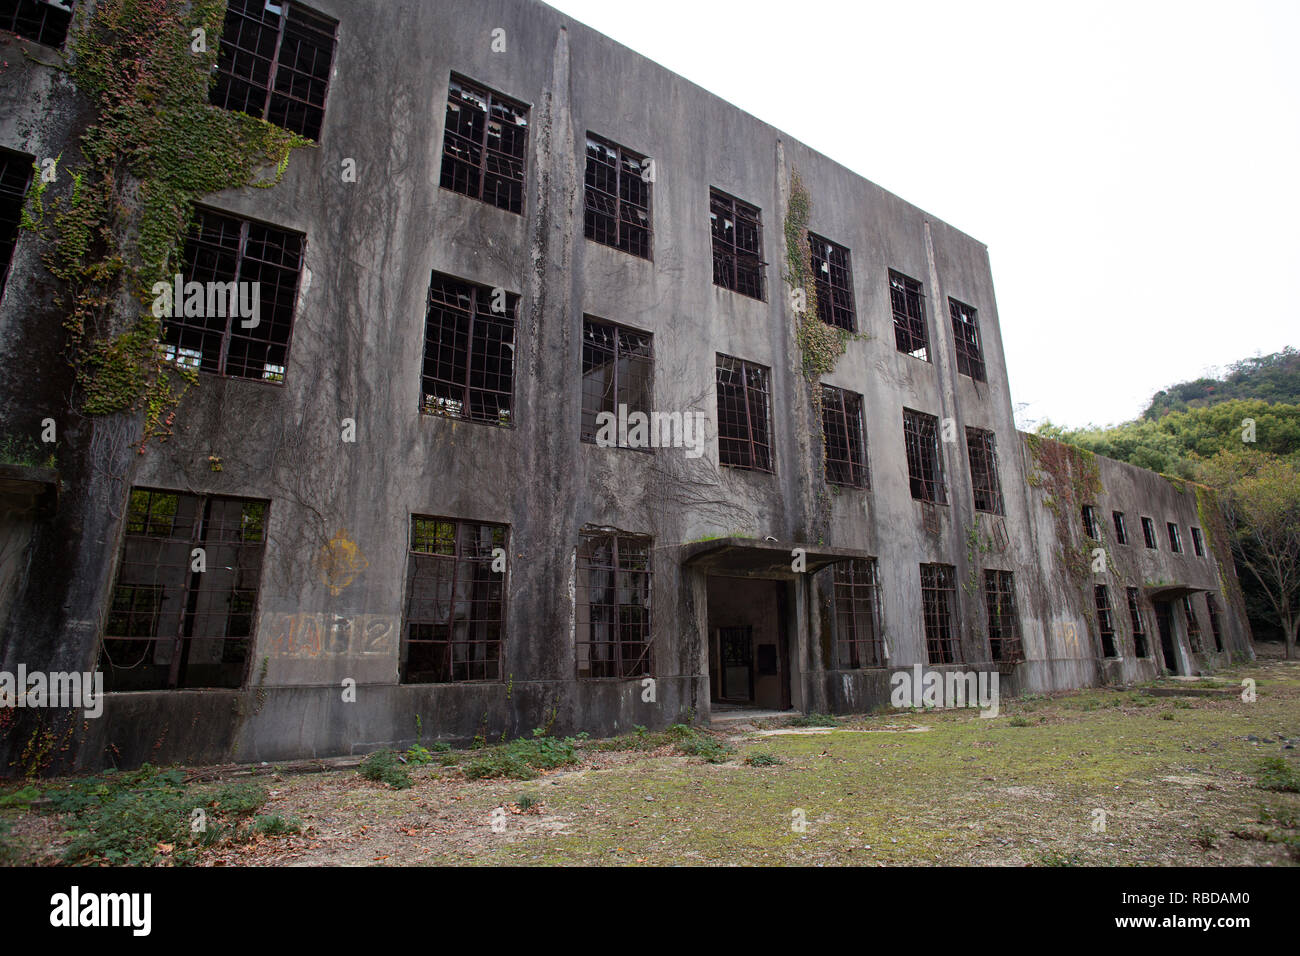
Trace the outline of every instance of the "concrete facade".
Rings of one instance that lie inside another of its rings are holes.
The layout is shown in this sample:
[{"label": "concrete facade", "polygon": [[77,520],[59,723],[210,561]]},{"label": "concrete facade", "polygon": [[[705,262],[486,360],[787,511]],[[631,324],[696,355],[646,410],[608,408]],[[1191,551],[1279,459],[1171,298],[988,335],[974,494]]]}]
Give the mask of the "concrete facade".
[{"label": "concrete facade", "polygon": [[[1014,572],[1025,659],[1004,676],[1003,692],[1039,692],[1157,676],[1161,654],[1152,600],[1172,600],[1178,671],[1190,674],[1252,650],[1231,560],[1221,538],[1196,558],[1189,528],[1206,524],[1194,489],[1117,462],[1099,461],[1103,531],[1117,509],[1129,516],[1129,546],[1105,541],[1107,572],[1073,575],[1070,556],[1085,548],[1077,505],[1061,524],[1041,482],[1040,443],[1015,431],[987,247],[773,128],[537,1],[495,0],[471,5],[404,0],[315,0],[309,6],[339,22],[320,146],[295,152],[281,186],[207,196],[202,205],[304,233],[306,249],[283,385],[206,375],[180,408],[173,437],[106,479],[92,464],[104,447],[126,444],[138,423],[80,421],[68,412],[57,337],[33,326],[49,293],[32,240],[20,239],[0,312],[3,428],[32,435],[47,414],[62,425],[60,513],[34,530],[26,572],[10,582],[2,668],[94,669],[122,546],[122,501],[128,486],[270,501],[252,650],[243,686],[110,693],[103,718],[77,725],[69,764],[288,759],[360,752],[415,741],[418,716],[426,740],[521,735],[549,722],[555,732],[605,734],[708,717],[716,692],[710,653],[719,615],[751,613],[762,642],[777,646],[776,674],[760,675],[755,703],[811,711],[858,712],[888,703],[891,671],[927,661],[918,565],[937,562],[955,567],[960,669],[993,669],[978,578],[986,567]],[[507,609],[501,681],[405,685],[400,680],[411,515],[443,516],[508,525]],[[871,489],[829,487],[821,471],[821,435],[786,293],[783,225],[795,171],[813,199],[809,230],[849,248],[859,332],[824,382],[862,395]],[[419,412],[426,300],[434,271],[518,295],[511,427],[456,421]],[[575,675],[575,550],[583,528],[609,528],[653,538],[653,702],[639,680],[579,680]],[[705,454],[606,448],[580,442],[582,320],[585,314],[654,334],[654,407],[707,416]],[[513,214],[439,186],[448,80],[454,72],[530,106],[523,215]],[[642,259],[584,238],[584,139],[588,130],[653,158],[653,259]],[[13,56],[0,84],[0,146],[36,157],[58,154],[77,134],[76,92],[48,66]],[[719,465],[714,354],[734,356],[770,368],[773,474]],[[889,667],[837,671],[831,653],[833,559],[875,556]],[[709,208],[711,186],[762,209],[765,302],[713,284]],[[948,504],[928,507],[912,499],[904,450],[903,408],[952,421],[957,441],[941,443]],[[893,268],[925,285],[931,362],[896,350],[887,273]],[[976,513],[963,438],[967,425],[994,432],[1005,515]],[[987,383],[957,372],[948,297],[978,308]],[[1192,652],[1180,602],[1185,592],[1205,616],[1204,591],[1220,595],[1222,653],[1204,617],[1202,654]],[[1093,586],[1110,585],[1121,654],[1107,660],[1097,640]],[[1134,657],[1124,587],[1141,587],[1153,653]],[[359,568],[342,587],[327,569],[330,549],[345,546]],[[1164,538],[1166,521],[1181,525],[1186,554],[1172,555]],[[1153,517],[1162,547],[1144,549],[1139,515]],[[811,557],[806,574],[788,568],[796,547]],[[357,182],[341,182],[342,160],[356,160]],[[24,742],[11,735],[0,757],[12,761]],[[506,30],[506,52],[492,51],[492,29]],[[356,703],[342,702],[343,681],[356,681]],[[356,442],[341,440],[344,420],[355,421]]]}]

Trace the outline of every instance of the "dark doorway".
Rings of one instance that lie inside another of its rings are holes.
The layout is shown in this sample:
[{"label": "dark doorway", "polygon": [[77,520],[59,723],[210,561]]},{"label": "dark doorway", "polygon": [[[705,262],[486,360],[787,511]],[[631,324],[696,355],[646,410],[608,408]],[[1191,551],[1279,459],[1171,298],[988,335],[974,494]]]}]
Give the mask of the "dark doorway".
[{"label": "dark doorway", "polygon": [[1154,601],[1153,605],[1155,610],[1165,668],[1175,674],[1179,672],[1173,634],[1171,606],[1169,601]]},{"label": "dark doorway", "polygon": [[718,633],[720,658],[721,662],[719,694],[719,701],[741,703],[751,703],[754,697],[753,629],[749,626],[720,627]]},{"label": "dark doorway", "polygon": [[768,579],[726,577],[711,575],[708,580],[709,665],[711,698],[716,703],[776,710],[790,709],[790,657],[786,618],[790,607],[787,582]]}]

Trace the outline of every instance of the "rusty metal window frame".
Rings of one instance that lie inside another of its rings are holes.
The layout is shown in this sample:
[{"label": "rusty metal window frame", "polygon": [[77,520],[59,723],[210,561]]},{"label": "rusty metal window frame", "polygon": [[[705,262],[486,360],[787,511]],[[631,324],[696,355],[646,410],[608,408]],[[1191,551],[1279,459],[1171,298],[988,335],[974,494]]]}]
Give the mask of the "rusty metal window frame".
[{"label": "rusty metal window frame", "polygon": [[1189,594],[1183,594],[1182,602],[1189,644],[1192,651],[1198,655],[1203,654],[1202,635],[1200,624]]},{"label": "rusty metal window frame", "polygon": [[1125,545],[1129,544],[1124,513],[1119,511],[1113,511],[1112,515],[1116,536],[1117,543]]},{"label": "rusty metal window frame", "polygon": [[586,238],[648,260],[652,260],[652,183],[642,178],[647,157],[588,131],[586,135],[586,154],[584,212],[584,234]]},{"label": "rusty metal window frame", "polygon": [[651,624],[653,588],[653,538],[646,536],[592,531],[583,533],[576,551],[576,621],[575,650],[577,678],[590,680],[642,678],[653,675],[652,633]]},{"label": "rusty metal window frame", "polygon": [[950,313],[958,371],[979,382],[987,382],[985,362],[982,349],[977,310],[973,307],[949,297]]},{"label": "rusty metal window frame", "polygon": [[34,167],[34,158],[28,155],[0,148],[0,297],[4,293],[15,247],[19,238],[21,216]]},{"label": "rusty metal window frame", "polygon": [[828,483],[849,487],[870,488],[870,476],[866,437],[863,416],[863,397],[857,393],[822,384],[822,416],[825,476]]},{"label": "rusty metal window frame", "polygon": [[1167,522],[1167,528],[1171,551],[1179,554],[1183,553],[1180,530],[1176,522]]},{"label": "rusty metal window frame", "polygon": [[984,573],[984,586],[991,660],[1002,662],[1011,662],[1024,660],[1023,646],[1015,594],[1014,576],[1011,571],[986,569]]},{"label": "rusty metal window frame", "polygon": [[339,23],[293,0],[229,0],[210,100],[216,106],[252,115],[314,140],[320,139]]},{"label": "rusty metal window frame", "polygon": [[1216,651],[1220,652],[1224,650],[1221,627],[1220,612],[1217,600],[1212,593],[1206,591],[1206,600],[1207,612],[1210,622],[1212,635],[1216,646]]},{"label": "rusty metal window frame", "polygon": [[165,361],[206,373],[278,384],[285,381],[306,242],[303,234],[211,209],[197,208],[183,254],[183,282],[216,283],[254,283],[258,286],[260,307],[257,326],[245,329],[239,315],[185,316],[183,312],[164,319],[160,352]]},{"label": "rusty metal window frame", "polygon": [[923,621],[923,629],[926,640],[927,662],[933,665],[963,663],[958,635],[955,576],[955,569],[952,565],[940,564],[920,564],[920,571]]},{"label": "rusty metal window frame", "polygon": [[764,284],[766,263],[763,259],[761,209],[710,186],[710,215],[712,240],[714,284],[754,299],[766,301]]},{"label": "rusty metal window frame", "polygon": [[58,49],[64,47],[76,0],[67,0],[67,8],[41,0],[0,0],[0,30],[8,31],[42,45]]},{"label": "rusty metal window frame", "polygon": [[1138,587],[1126,587],[1127,600],[1133,636],[1135,654],[1137,658],[1149,658],[1149,647],[1147,639],[1147,632],[1141,615],[1140,600],[1140,592]]},{"label": "rusty metal window frame", "polygon": [[424,350],[421,377],[421,413],[503,427],[513,426],[514,349],[518,295],[503,294],[503,312],[493,312],[494,289],[433,271],[427,297]]},{"label": "rusty metal window frame", "polygon": [[850,249],[809,231],[808,236],[810,248],[812,274],[814,279],[819,317],[822,322],[852,332],[856,332],[856,314],[854,301]]},{"label": "rusty metal window frame", "polygon": [[[99,668],[105,673],[106,690],[163,690],[191,687],[242,687],[252,655],[270,506],[267,500],[213,495],[198,495],[161,489],[133,488],[129,495],[119,559],[100,642]],[[202,549],[205,571],[194,570],[195,549]],[[142,668],[142,680],[130,673]]]},{"label": "rusty metal window frame", "polygon": [[1081,515],[1085,533],[1087,537],[1093,540],[1101,541],[1101,527],[1095,505],[1085,504],[1081,506]]},{"label": "rusty metal window frame", "polygon": [[[400,666],[401,684],[438,684],[500,681],[506,624],[509,541],[508,525],[438,516],[411,515]],[[494,550],[500,548],[506,563],[502,571],[493,570]]]},{"label": "rusty metal window frame", "polygon": [[888,273],[892,314],[894,321],[896,346],[897,350],[926,362],[930,361],[929,350],[928,325],[925,312],[925,298],[922,283],[892,269]]},{"label": "rusty metal window frame", "polygon": [[942,504],[947,503],[942,456],[939,438],[937,417],[904,407],[903,418],[906,456],[912,497],[916,500]]},{"label": "rusty metal window frame", "polygon": [[452,72],[449,82],[440,181],[442,187],[512,213],[523,215],[524,205],[530,106]]},{"label": "rusty metal window frame", "polygon": [[1200,528],[1194,526],[1190,526],[1191,535],[1194,549],[1194,554],[1199,557],[1205,557],[1204,539]]},{"label": "rusty metal window frame", "polygon": [[877,558],[871,557],[846,560],[833,564],[833,600],[835,631],[835,668],[841,670],[861,670],[886,666]]},{"label": "rusty metal window frame", "polygon": [[1141,521],[1144,538],[1144,544],[1147,549],[1158,550],[1158,540],[1156,536],[1153,519],[1146,516],[1141,516]]},{"label": "rusty metal window frame", "polygon": [[965,431],[975,510],[998,515],[1004,514],[1004,502],[999,477],[995,434],[990,430],[967,426]]},{"label": "rusty metal window frame", "polygon": [[716,361],[716,381],[718,420],[719,462],[723,466],[773,473],[769,368],[717,352]]},{"label": "rusty metal window frame", "polygon": [[1109,596],[1108,585],[1094,585],[1094,600],[1097,613],[1099,637],[1102,645],[1103,657],[1108,658],[1116,658],[1120,656],[1115,638],[1115,626]]},{"label": "rusty metal window frame", "polygon": [[[582,348],[582,401],[580,437],[583,442],[596,444],[598,428],[595,420],[600,413],[608,412],[618,416],[619,405],[626,405],[629,413],[640,411],[649,416],[653,405],[653,377],[654,371],[653,334],[612,323],[590,316],[584,316]],[[636,447],[632,450],[654,453],[652,447]],[[633,447],[621,444],[617,447]]]}]

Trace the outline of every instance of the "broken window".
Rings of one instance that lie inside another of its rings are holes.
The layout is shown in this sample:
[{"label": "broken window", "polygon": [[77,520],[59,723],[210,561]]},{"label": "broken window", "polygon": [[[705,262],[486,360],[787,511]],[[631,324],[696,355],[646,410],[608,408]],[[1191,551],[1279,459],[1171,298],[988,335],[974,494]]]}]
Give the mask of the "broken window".
[{"label": "broken window", "polygon": [[440,182],[441,186],[513,213],[522,214],[523,207],[529,107],[454,75],[450,79]]},{"label": "broken window", "polygon": [[22,211],[33,168],[33,157],[0,149],[0,296],[4,291],[15,245],[18,237]]},{"label": "broken window", "polygon": [[649,450],[648,434],[645,445],[629,444],[627,434],[618,427],[620,406],[624,406],[628,415],[639,412],[649,415],[653,401],[653,358],[651,334],[583,317],[581,441],[595,443],[601,430],[597,418],[602,412],[615,416],[614,443],[620,447],[637,447]]},{"label": "broken window", "polygon": [[1203,653],[1200,625],[1189,595],[1184,594],[1182,601],[1189,643],[1193,652],[1199,654]]},{"label": "broken window", "polygon": [[1202,557],[1205,555],[1204,542],[1203,536],[1200,528],[1194,526],[1190,528],[1194,549],[1195,555]]},{"label": "broken window", "polygon": [[1207,592],[1206,597],[1207,611],[1217,652],[1222,652],[1224,648],[1222,637],[1219,607],[1214,595]]},{"label": "broken window", "polygon": [[577,674],[579,678],[614,679],[643,677],[652,675],[651,643],[652,539],[644,536],[592,533],[583,535],[577,550],[576,621]]},{"label": "broken window", "polygon": [[861,395],[827,385],[822,385],[822,407],[824,451],[826,480],[833,484],[857,487],[869,487],[869,477],[863,423]]},{"label": "broken window", "polygon": [[1116,537],[1117,544],[1127,544],[1128,542],[1124,513],[1117,511],[1113,511],[1112,514]]},{"label": "broken window", "polygon": [[1004,511],[998,471],[995,436],[992,431],[967,426],[966,431],[967,449],[974,496],[974,506],[977,511],[1001,515]]},{"label": "broken window", "polygon": [[506,606],[507,526],[438,517],[412,516],[408,560],[406,596],[401,663],[401,683],[438,683],[499,680]]},{"label": "broken window", "polygon": [[768,372],[766,368],[718,353],[716,371],[719,454],[720,464],[739,468],[772,472]]},{"label": "broken window", "polygon": [[755,299],[764,300],[764,268],[766,264],[762,259],[761,231],[761,213],[758,208],[712,188],[710,192],[710,210],[713,256],[713,271],[715,284]]},{"label": "broken window", "polygon": [[58,2],[51,0],[0,0],[0,30],[9,31],[40,44],[57,48],[62,46],[65,40],[72,15],[73,0]]},{"label": "broken window", "polygon": [[1179,529],[1176,523],[1172,522],[1167,522],[1168,533],[1171,551],[1175,553],[1182,553],[1181,539]]},{"label": "broken window", "polygon": [[512,425],[515,313],[518,296],[433,272],[429,289],[421,386],[421,412],[500,426]]},{"label": "broken window", "polygon": [[1151,518],[1142,515],[1141,522],[1143,531],[1145,547],[1149,549],[1158,549],[1158,545],[1153,522]]},{"label": "broken window", "polygon": [[953,566],[940,564],[921,564],[920,569],[924,631],[926,639],[928,661],[931,665],[958,663],[960,658],[955,617],[956,612],[955,577]]},{"label": "broken window", "polygon": [[884,650],[876,558],[855,558],[833,564],[833,580],[836,664],[839,669],[853,670],[886,666]]},{"label": "broken window", "polygon": [[1137,587],[1128,587],[1126,591],[1133,636],[1135,656],[1139,658],[1147,658],[1149,654],[1146,633],[1140,609],[1140,593]]},{"label": "broken window", "polygon": [[943,473],[939,442],[938,421],[936,417],[904,408],[903,415],[906,454],[912,498],[918,500],[946,504],[946,493],[943,481]]},{"label": "broken window", "polygon": [[108,691],[153,690],[183,687],[238,687],[243,684],[250,652],[265,544],[269,502],[249,499],[197,495],[133,488],[129,497],[122,550],[105,626],[99,664]]},{"label": "broken window", "polygon": [[586,139],[586,152],[584,232],[587,238],[646,259],[651,258],[651,225],[650,202],[652,185],[647,175],[649,159],[589,132]]},{"label": "broken window", "polygon": [[951,319],[958,369],[959,373],[967,375],[976,381],[983,382],[987,380],[984,360],[979,332],[977,310],[949,297]]},{"label": "broken window", "polygon": [[922,287],[920,283],[891,269],[889,275],[890,292],[897,350],[906,353],[924,361],[929,361],[928,350],[928,336]]},{"label": "broken window", "polygon": [[198,208],[184,251],[184,286],[177,302],[172,289],[165,296],[172,304],[172,315],[165,320],[161,349],[166,360],[204,372],[280,383],[284,380],[305,242],[303,235],[215,211]]},{"label": "broken window", "polygon": [[1084,504],[1081,509],[1084,529],[1088,538],[1099,541],[1101,537],[1100,523],[1094,506]]},{"label": "broken window", "polygon": [[984,570],[985,598],[989,630],[990,652],[993,660],[1008,662],[1023,660],[1023,652],[1015,594],[1013,572],[999,570]]},{"label": "broken window", "polygon": [[822,322],[851,332],[855,331],[855,313],[849,250],[822,237],[808,233],[811,250],[811,264],[817,300],[818,316]]},{"label": "broken window", "polygon": [[320,136],[337,30],[336,22],[290,0],[229,0],[221,41],[215,81],[209,98],[213,105],[255,116],[316,141]]},{"label": "broken window", "polygon": [[1104,585],[1095,585],[1095,603],[1097,612],[1098,628],[1104,657],[1109,658],[1118,657],[1115,639],[1114,623],[1110,604],[1108,587]]}]

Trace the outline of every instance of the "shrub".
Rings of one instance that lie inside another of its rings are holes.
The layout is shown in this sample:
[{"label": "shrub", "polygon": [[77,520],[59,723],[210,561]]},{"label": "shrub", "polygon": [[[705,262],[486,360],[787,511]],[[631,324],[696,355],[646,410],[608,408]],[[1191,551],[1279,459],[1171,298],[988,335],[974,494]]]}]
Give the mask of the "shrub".
[{"label": "shrub", "polygon": [[366,757],[358,767],[358,772],[366,779],[387,784],[394,789],[405,789],[413,786],[408,772],[400,760],[398,754],[391,750],[379,750]]},{"label": "shrub", "polygon": [[540,800],[531,794],[521,793],[515,797],[514,802],[515,806],[523,812],[527,812],[540,805]]},{"label": "shrub", "polygon": [[462,768],[465,775],[471,779],[506,777],[517,779],[531,779],[536,776],[538,770],[548,770],[579,763],[574,738],[554,738],[545,735],[544,729],[538,727],[532,738],[522,738],[501,746],[486,749],[465,763]]},{"label": "shrub", "polygon": [[1256,786],[1261,789],[1280,792],[1300,793],[1300,775],[1293,770],[1281,756],[1271,756],[1260,760],[1256,773],[1257,781]]},{"label": "shrub", "polygon": [[1031,722],[1025,717],[1021,715],[1017,715],[1012,717],[1009,723],[1010,726],[1019,727],[1024,727],[1031,726]]},{"label": "shrub", "polygon": [[432,753],[420,744],[414,744],[407,750],[405,755],[408,763],[415,765],[423,765],[432,762],[433,758]]},{"label": "shrub", "polygon": [[25,809],[29,807],[31,803],[40,797],[40,792],[35,786],[26,786],[11,793],[0,796],[0,808],[14,808]]},{"label": "shrub", "polygon": [[727,761],[735,752],[733,747],[711,736],[697,732],[690,738],[682,740],[677,743],[678,751],[688,756],[698,756],[710,763],[722,763]]},{"label": "shrub", "polygon": [[258,815],[253,822],[253,828],[255,832],[268,836],[278,836],[301,833],[303,827],[301,820],[293,816],[283,817],[278,814],[272,815]]},{"label": "shrub", "polygon": [[748,766],[762,767],[778,765],[784,763],[783,759],[773,753],[758,751],[750,754],[746,756],[744,761]]}]

